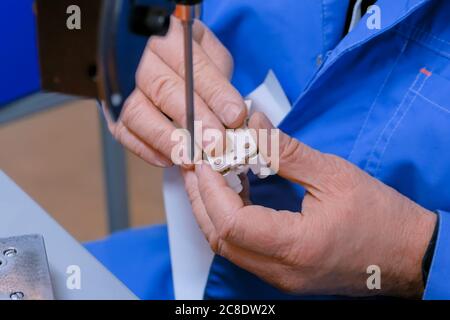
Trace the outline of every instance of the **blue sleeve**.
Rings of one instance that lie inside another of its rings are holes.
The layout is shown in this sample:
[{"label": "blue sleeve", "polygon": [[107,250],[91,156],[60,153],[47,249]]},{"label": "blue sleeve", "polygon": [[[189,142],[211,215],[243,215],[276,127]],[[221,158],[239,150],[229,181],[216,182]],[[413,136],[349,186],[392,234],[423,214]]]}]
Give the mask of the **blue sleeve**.
[{"label": "blue sleeve", "polygon": [[135,294],[141,299],[146,300],[157,300],[174,299],[173,281],[171,267],[167,226],[163,225],[155,225],[150,227],[128,230],[115,233],[102,240],[85,244],[89,252],[93,255],[109,270],[129,288]]},{"label": "blue sleeve", "polygon": [[426,300],[446,300],[450,299],[450,213],[441,211],[439,211],[439,226],[435,250],[423,298]]}]

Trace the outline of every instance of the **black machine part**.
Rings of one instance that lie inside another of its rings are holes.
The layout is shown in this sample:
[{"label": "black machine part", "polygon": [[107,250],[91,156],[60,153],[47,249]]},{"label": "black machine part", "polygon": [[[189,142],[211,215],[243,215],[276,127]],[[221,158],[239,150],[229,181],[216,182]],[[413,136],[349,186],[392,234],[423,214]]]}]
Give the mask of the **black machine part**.
[{"label": "black machine part", "polygon": [[[42,89],[47,91],[94,98],[98,96],[97,71],[97,48],[98,38],[97,33],[101,12],[102,0],[36,0],[35,7],[37,26],[37,35]],[[81,8],[82,16],[82,28],[78,30],[69,30],[66,26],[67,16],[67,8],[71,5],[76,5]]]},{"label": "black machine part", "polygon": [[[97,57],[100,68],[100,74],[101,78],[99,84],[101,93],[100,98],[106,105],[114,120],[118,119],[122,110],[126,97],[132,92],[129,90],[124,90],[123,85],[120,84],[117,64],[119,60],[116,55],[116,47],[118,42],[116,37],[117,27],[111,30],[110,26],[117,26],[119,23],[123,0],[108,1],[104,0],[100,25],[98,59]],[[147,37],[167,35],[170,25],[170,17],[175,9],[171,4],[186,6],[194,6],[200,4],[203,0],[169,0],[169,6],[162,6],[157,0],[153,0],[149,3],[139,5],[137,0],[131,0],[131,7],[128,26],[133,33]]]},{"label": "black machine part", "polygon": [[[92,98],[96,98],[103,101],[110,111],[114,119],[119,118],[124,102],[134,87],[134,75],[142,52],[149,37],[154,36],[164,36],[168,31],[170,24],[170,17],[174,11],[176,5],[199,5],[203,0],[44,0],[36,0],[36,9],[38,29],[38,41],[42,90]],[[66,28],[67,8],[72,5],[76,5],[81,8],[82,18],[82,28],[78,30],[70,30]],[[130,53],[125,59],[118,54],[119,47],[127,47]]]}]

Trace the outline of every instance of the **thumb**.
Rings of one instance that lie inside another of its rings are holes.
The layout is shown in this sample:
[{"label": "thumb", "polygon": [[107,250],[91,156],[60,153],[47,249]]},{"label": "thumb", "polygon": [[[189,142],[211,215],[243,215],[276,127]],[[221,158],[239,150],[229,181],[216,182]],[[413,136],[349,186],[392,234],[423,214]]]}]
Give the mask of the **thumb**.
[{"label": "thumb", "polygon": [[[258,146],[260,151],[264,149],[270,151],[270,163],[274,164],[274,160],[278,160],[278,175],[289,180],[300,184],[310,191],[311,188],[320,189],[319,182],[325,171],[329,171],[327,168],[328,156],[312,148],[289,136],[273,126],[269,119],[263,113],[255,113],[250,119],[249,124],[249,128],[256,130],[258,138]],[[277,130],[279,134],[278,142],[273,139],[262,139],[261,136],[265,131],[268,137],[275,136],[266,130]],[[261,146],[261,142],[269,144],[268,146]],[[264,157],[268,156],[262,152]]]}]

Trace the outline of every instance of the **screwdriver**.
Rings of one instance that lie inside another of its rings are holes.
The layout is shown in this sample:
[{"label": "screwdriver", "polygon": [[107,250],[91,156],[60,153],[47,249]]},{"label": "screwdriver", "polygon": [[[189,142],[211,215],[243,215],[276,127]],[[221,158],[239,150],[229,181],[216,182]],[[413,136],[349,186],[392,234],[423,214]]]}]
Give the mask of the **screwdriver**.
[{"label": "screwdriver", "polygon": [[[195,94],[194,79],[193,56],[193,26],[195,18],[199,17],[200,5],[198,4],[178,4],[176,8],[175,16],[181,20],[183,26],[184,38],[184,52],[185,74],[185,91],[186,113],[186,128],[189,133],[190,137],[189,156],[191,161],[194,162],[195,152],[195,127],[194,129],[195,119],[194,94]],[[192,1],[196,3],[200,1]]]}]

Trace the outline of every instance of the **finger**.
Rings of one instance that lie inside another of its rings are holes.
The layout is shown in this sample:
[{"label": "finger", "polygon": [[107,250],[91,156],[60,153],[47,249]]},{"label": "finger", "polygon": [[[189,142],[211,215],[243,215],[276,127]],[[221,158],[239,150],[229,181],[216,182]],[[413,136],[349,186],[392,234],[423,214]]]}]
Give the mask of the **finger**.
[{"label": "finger", "polygon": [[[269,145],[265,148],[271,151],[270,158],[278,157],[278,174],[287,179],[300,184],[307,188],[309,191],[320,188],[320,177],[331,172],[330,164],[328,160],[328,156],[314,149],[287,135],[274,127],[268,118],[263,113],[255,113],[251,118],[249,122],[249,127],[256,130],[259,137],[262,133],[270,136],[270,130],[278,130],[279,134],[278,146],[274,145],[272,140],[268,139]],[[257,140],[260,144],[261,139]]]},{"label": "finger", "polygon": [[238,177],[240,178],[243,189],[240,194],[239,194],[244,203],[245,206],[249,206],[253,204],[252,203],[250,197],[250,185],[249,180],[247,174],[242,174]]},{"label": "finger", "polygon": [[114,127],[112,133],[116,140],[126,147],[129,150],[143,160],[150,164],[154,165],[158,167],[165,168],[173,166],[173,162],[171,160],[152,148],[147,144],[126,128],[120,120]]},{"label": "finger", "polygon": [[186,189],[193,208],[194,215],[213,252],[225,258],[244,269],[266,280],[274,283],[278,276],[277,270],[282,270],[283,266],[271,258],[242,248],[238,246],[220,239],[207,213],[199,192],[198,185],[198,180],[196,174],[190,170],[182,170],[184,180]]},{"label": "finger", "polygon": [[115,123],[103,105],[103,111],[108,128],[110,132],[118,142],[125,146],[129,150],[136,155],[148,163],[156,166],[165,168],[173,166],[172,161],[157,151],[150,147],[150,146],[140,139],[125,127],[120,119]]},{"label": "finger", "polygon": [[205,236],[208,242],[213,247],[215,242],[217,238],[217,234],[215,229],[207,213],[201,198],[198,187],[198,180],[196,175],[193,170],[188,170],[182,169],[182,173],[184,180],[185,186],[192,208],[195,218],[202,232]]},{"label": "finger", "polygon": [[[198,43],[193,42],[194,60],[194,73],[195,91],[214,112],[227,127],[236,128],[242,125],[246,117],[247,111],[243,99],[234,87],[230,83],[228,79],[214,63],[210,59],[203,49]],[[154,38],[149,43],[150,50],[156,54],[173,70],[184,80],[185,76],[183,41],[183,31],[181,23],[175,19],[175,23],[172,23],[171,28],[166,38]]]},{"label": "finger", "polygon": [[[186,128],[187,124],[185,104],[184,87],[184,80],[171,69],[156,55],[150,50],[146,50],[145,56],[142,61],[137,73],[137,86],[153,103],[157,107],[165,114],[175,121],[180,126]],[[221,140],[225,135],[225,129],[221,122],[200,97],[196,93],[194,97],[196,106],[195,115],[195,120],[201,121],[202,137],[205,137],[205,131],[209,129],[218,130],[217,139]],[[202,141],[198,141],[198,145],[205,147],[210,143],[202,138]],[[225,145],[220,141],[214,141],[218,145]]]},{"label": "finger", "polygon": [[[164,63],[159,57],[150,50],[146,50],[145,56],[142,60],[141,66],[138,69],[136,83],[140,90],[165,114],[178,123],[181,127],[186,127],[186,120],[185,97],[184,93],[185,87],[184,80]],[[196,120],[201,120],[204,128],[214,128],[226,132],[222,124],[199,96],[195,94]]]},{"label": "finger", "polygon": [[120,119],[124,126],[132,133],[166,158],[172,159],[172,151],[178,147],[179,142],[172,139],[172,134],[176,128],[152,103],[140,90],[135,90],[127,100]]},{"label": "finger", "polygon": [[198,177],[200,194],[208,215],[217,231],[219,238],[225,241],[257,253],[282,259],[288,254],[292,244],[298,242],[297,235],[293,230],[300,230],[301,234],[301,227],[293,227],[302,221],[302,216],[297,214],[285,211],[276,211],[271,209],[258,206],[249,206],[245,207],[242,200],[226,183],[222,175],[214,171],[207,165],[196,166],[196,173]]},{"label": "finger", "polygon": [[210,59],[217,67],[220,71],[227,79],[231,79],[232,74],[234,65],[232,56],[228,50],[219,40],[211,30],[204,25],[200,20],[196,20],[193,27],[193,36],[194,40],[202,47],[204,51]]},{"label": "finger", "polygon": [[283,270],[283,265],[279,263],[272,258],[247,250],[228,242],[223,241],[219,238],[202,202],[197,185],[198,181],[194,172],[189,170],[183,170],[183,175],[188,193],[193,209],[194,215],[213,252],[227,259],[233,263],[271,283],[275,283],[281,274],[276,270]]},{"label": "finger", "polygon": [[228,242],[222,242],[215,253],[225,258],[234,264],[251,273],[271,284],[277,286],[280,284],[280,280],[288,274],[288,267],[273,258],[247,250]]}]

